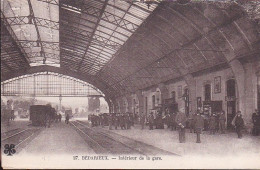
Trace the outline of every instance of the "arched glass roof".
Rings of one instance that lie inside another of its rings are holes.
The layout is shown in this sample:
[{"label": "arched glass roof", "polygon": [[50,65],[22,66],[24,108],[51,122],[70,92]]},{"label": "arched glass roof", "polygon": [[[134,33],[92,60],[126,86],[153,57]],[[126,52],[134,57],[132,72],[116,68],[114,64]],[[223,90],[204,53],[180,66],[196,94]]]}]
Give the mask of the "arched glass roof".
[{"label": "arched glass roof", "polygon": [[47,72],[38,72],[40,73],[29,74],[22,76],[17,77],[1,82],[1,95],[8,96],[21,96],[19,95],[26,96],[53,96],[60,97],[58,96],[69,97],[89,97],[98,96],[100,97],[105,95],[101,91],[92,85],[88,83],[78,79],[68,76],[57,73]]},{"label": "arched glass roof", "polygon": [[1,0],[1,77],[5,80],[11,77],[15,77],[16,73],[26,74],[35,66],[41,69],[47,65],[59,66],[59,73],[70,74],[85,80],[91,80],[91,84],[97,87],[110,97],[116,97],[126,94],[134,93],[139,90],[151,87],[160,83],[166,83],[171,80],[179,80],[188,74],[193,76],[202,71],[223,67],[229,67],[230,61],[237,60],[244,62],[259,55],[259,2],[246,0],[234,1],[208,1],[188,0],[184,5],[182,0],[165,1],[159,0],[149,1],[115,0]]}]

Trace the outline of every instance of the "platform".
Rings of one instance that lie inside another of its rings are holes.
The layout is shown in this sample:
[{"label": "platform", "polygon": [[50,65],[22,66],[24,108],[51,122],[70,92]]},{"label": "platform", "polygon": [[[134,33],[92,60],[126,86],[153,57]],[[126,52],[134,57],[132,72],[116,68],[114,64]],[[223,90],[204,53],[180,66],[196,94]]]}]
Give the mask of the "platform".
[{"label": "platform", "polygon": [[[226,167],[234,167],[239,168],[248,165],[248,162],[239,161],[246,156],[250,161],[255,163],[252,167],[256,167],[260,164],[254,161],[260,159],[260,136],[256,137],[248,135],[244,135],[243,139],[238,139],[235,133],[210,135],[206,133],[201,135],[202,144],[195,143],[197,136],[193,133],[186,133],[186,143],[178,143],[178,132],[167,129],[159,129],[149,130],[147,126],[143,131],[140,126],[136,125],[128,130],[108,130],[108,127],[90,127],[86,120],[76,121],[72,119],[71,124],[65,124],[64,121],[57,123],[53,123],[50,128],[42,128],[40,133],[33,139],[19,152],[12,157],[4,157],[5,161],[10,165],[18,161],[23,164],[18,165],[26,168],[29,160],[35,160],[29,164],[31,168],[36,168],[40,163],[42,167],[48,168],[53,167],[77,167],[86,168],[90,162],[95,164],[96,167],[106,166],[107,167],[115,167],[120,168],[118,164],[109,164],[110,161],[102,161],[102,164],[98,161],[83,160],[82,157],[106,155],[110,155],[106,153],[97,153],[97,148],[93,147],[93,143],[89,142],[90,139],[80,133],[72,124],[77,122],[82,124],[78,126],[81,130],[87,134],[94,132],[100,135],[93,134],[89,136],[97,142],[101,141],[100,145],[104,146],[109,143],[115,147],[107,146],[123,153],[122,149],[126,149],[123,156],[128,156],[132,154],[128,151],[146,152],[144,154],[150,156],[154,153],[170,152],[174,155],[161,155],[163,160],[169,162],[172,166],[177,167],[187,166],[191,168],[199,168],[203,165],[212,168],[220,168],[225,166],[222,164],[212,167],[213,162],[233,161]],[[142,161],[136,161],[136,167],[144,167]],[[78,161],[73,159],[75,155],[80,157],[82,159]],[[156,162],[150,162],[149,166],[156,166]],[[192,158],[197,161],[188,162]],[[107,144],[104,145],[102,144],[102,140]],[[104,138],[98,138],[101,134]],[[111,156],[108,158],[111,160]]]},{"label": "platform", "polygon": [[53,123],[50,128],[47,128],[42,131],[37,137],[19,153],[19,155],[28,154],[33,155],[35,154],[44,156],[53,155],[63,155],[70,154],[68,155],[83,154],[93,154],[94,152],[86,143],[82,137],[69,125],[63,122],[59,123]]},{"label": "platform", "polygon": [[[201,135],[201,139],[202,143],[196,143],[196,133],[189,133],[189,129],[186,129],[186,143],[179,143],[178,136],[178,131],[172,131],[169,129],[159,129],[149,130],[147,126],[142,131],[140,125],[136,125],[130,129],[126,130],[120,130],[122,129],[115,130],[113,127],[113,130],[108,130],[108,127],[102,128],[107,131],[125,136],[133,139],[139,141],[149,144],[167,151],[175,153],[182,156],[221,156],[225,155],[226,156],[237,155],[235,156],[249,155],[254,157],[257,156],[260,158],[260,136],[252,136],[248,134],[244,135],[242,139],[238,139],[236,133],[230,132],[223,134],[219,134],[211,135],[205,132]],[[94,127],[99,129],[102,127]]]}]

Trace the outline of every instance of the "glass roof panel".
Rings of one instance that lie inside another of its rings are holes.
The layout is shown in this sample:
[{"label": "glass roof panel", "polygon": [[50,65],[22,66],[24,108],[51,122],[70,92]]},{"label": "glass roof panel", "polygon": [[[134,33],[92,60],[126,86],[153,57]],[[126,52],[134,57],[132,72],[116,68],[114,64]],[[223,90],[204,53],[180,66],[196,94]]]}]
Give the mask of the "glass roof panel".
[{"label": "glass roof panel", "polygon": [[[16,35],[20,41],[29,42],[33,42],[37,45],[27,46],[23,49],[30,57],[30,62],[32,65],[43,64],[60,64],[61,57],[63,66],[71,66],[73,70],[80,70],[82,62],[88,60],[92,63],[87,69],[93,74],[98,72],[104,65],[96,67],[96,63],[102,63],[106,64],[135,31],[157,6],[157,4],[151,4],[148,9],[147,3],[136,2],[125,0],[84,0],[80,1],[70,0],[59,0],[58,4],[48,3],[52,1],[40,0],[2,0],[2,4],[1,8],[6,17],[15,17],[23,22],[20,25],[10,24]],[[31,13],[32,18],[28,17],[30,13],[30,6],[28,2],[31,2],[33,13]],[[62,52],[60,57],[60,47]]]},{"label": "glass roof panel", "polygon": [[[155,8],[156,8],[157,4],[151,4],[148,10],[147,4],[136,2],[138,3],[134,3],[125,1],[108,1],[108,5],[106,7],[105,11],[102,16],[98,26],[97,27],[97,31],[95,31],[95,34],[98,35],[105,37],[112,41],[108,41],[104,42],[106,44],[102,50],[101,54],[97,54],[99,58],[100,57],[104,57],[109,61],[120,47],[122,45],[123,45],[132,34],[142,23],[150,14]],[[116,51],[113,51],[108,48],[111,47],[111,43],[115,43],[113,42],[120,44],[120,46],[118,46]],[[105,35],[103,34],[105,33],[100,33],[101,31],[106,33],[110,35],[111,36]],[[109,29],[107,29],[103,27],[107,27]],[[113,14],[114,16],[110,15]]]},{"label": "glass roof panel", "polygon": [[[59,56],[59,48],[50,49],[50,44],[53,44],[54,42],[59,43],[59,6],[51,4],[40,1],[30,0],[2,0],[2,4],[1,10],[5,16],[8,22],[16,35],[16,36],[24,48],[25,52],[30,56],[30,54],[38,54],[33,57],[29,57],[30,66],[34,66],[38,64],[42,65],[45,61],[46,66],[50,64],[52,65],[56,63],[58,66],[60,62],[58,57],[54,62],[52,56],[54,55],[49,55],[49,52]],[[33,13],[30,13],[30,8],[29,1],[31,4]],[[15,18],[16,22],[13,22],[12,18]],[[31,14],[32,18],[29,17]],[[44,62],[44,57],[46,59]]]}]

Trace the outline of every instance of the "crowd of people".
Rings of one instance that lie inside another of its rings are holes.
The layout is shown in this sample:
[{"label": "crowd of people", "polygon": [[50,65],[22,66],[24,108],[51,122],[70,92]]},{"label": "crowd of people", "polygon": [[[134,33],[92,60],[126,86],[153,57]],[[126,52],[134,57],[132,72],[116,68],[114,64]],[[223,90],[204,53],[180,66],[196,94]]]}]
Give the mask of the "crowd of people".
[{"label": "crowd of people", "polygon": [[104,113],[99,115],[93,115],[95,114],[90,115],[88,119],[91,121],[92,126],[99,126],[99,125],[103,127],[105,126],[109,126],[109,129],[112,130],[114,125],[115,130],[116,129],[120,128],[123,129],[130,129],[132,125],[133,127],[136,120],[136,115],[135,115],[132,113],[128,113],[122,114],[118,113],[114,113],[106,114],[108,113]]},{"label": "crowd of people", "polygon": [[[162,112],[158,111],[154,114],[152,111],[147,117],[143,113],[135,115],[132,113],[112,113],[108,114],[108,113],[97,115],[93,114],[89,116],[92,126],[102,126],[100,127],[108,126],[109,130],[121,128],[122,130],[127,129],[131,129],[131,126],[138,122],[141,126],[141,129],[144,129],[147,124],[149,126],[149,130],[158,129],[163,129],[165,124],[172,130],[177,130],[179,133],[179,142],[184,144],[185,140],[185,132],[187,128],[191,133],[196,133],[197,138],[196,141],[197,143],[201,143],[200,134],[204,131],[209,131],[209,135],[213,135],[217,133],[224,134],[226,133],[225,129],[226,122],[226,118],[225,111],[215,112],[209,115],[205,115],[202,110],[197,110],[196,112],[186,115],[183,110],[175,113],[170,113],[166,111],[165,116],[162,116]],[[245,124],[242,115],[241,111],[238,111],[233,119],[231,123],[235,130],[237,134],[238,138],[242,138],[242,133],[245,128]],[[256,136],[260,134],[260,117],[259,112],[257,109],[252,116],[253,127],[252,131],[252,135]]]}]

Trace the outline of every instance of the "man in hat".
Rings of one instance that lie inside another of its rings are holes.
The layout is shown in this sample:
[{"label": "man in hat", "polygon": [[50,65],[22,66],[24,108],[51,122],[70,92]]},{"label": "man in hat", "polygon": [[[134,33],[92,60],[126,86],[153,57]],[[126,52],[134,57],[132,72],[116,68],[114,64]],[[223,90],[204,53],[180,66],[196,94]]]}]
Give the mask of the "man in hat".
[{"label": "man in hat", "polygon": [[149,122],[149,130],[153,130],[154,119],[153,112],[151,112],[148,118]]},{"label": "man in hat", "polygon": [[225,132],[225,124],[226,120],[225,111],[222,111],[219,116],[219,126],[222,134],[226,133]]},{"label": "man in hat", "polygon": [[244,127],[244,121],[242,117],[241,111],[238,111],[235,119],[235,123],[236,131],[239,139],[240,138],[241,140],[242,136],[242,130]]},{"label": "man in hat", "polygon": [[113,118],[111,112],[108,116],[109,130],[113,130],[112,129]]},{"label": "man in hat", "polygon": [[201,143],[200,136],[201,133],[204,127],[204,120],[200,113],[198,111],[194,118],[194,124],[195,132],[197,135],[197,139],[196,143]]},{"label": "man in hat", "polygon": [[177,114],[175,118],[175,121],[177,125],[177,127],[179,134],[179,141],[180,143],[184,143],[185,141],[185,130],[187,118],[184,112],[184,108],[183,110],[182,108],[180,112],[177,112]]},{"label": "man in hat", "polygon": [[211,136],[213,134],[215,134],[216,120],[216,114],[214,113],[210,116],[209,121],[209,128]]},{"label": "man in hat", "polygon": [[145,115],[144,117],[143,111],[140,115],[140,122],[142,129],[144,129],[145,119]]}]

